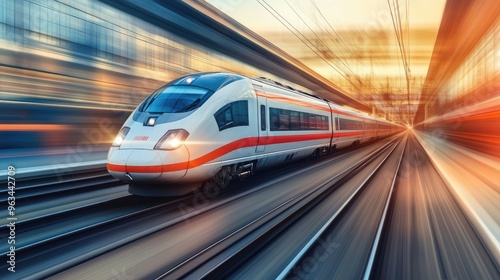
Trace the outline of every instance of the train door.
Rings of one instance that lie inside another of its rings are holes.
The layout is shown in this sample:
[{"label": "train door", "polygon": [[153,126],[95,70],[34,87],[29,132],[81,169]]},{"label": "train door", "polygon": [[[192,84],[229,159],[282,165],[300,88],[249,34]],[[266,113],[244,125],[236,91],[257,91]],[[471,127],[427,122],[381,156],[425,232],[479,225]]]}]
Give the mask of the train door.
[{"label": "train door", "polygon": [[335,113],[332,114],[333,125],[332,130],[333,128],[333,136],[332,141],[333,143],[337,143],[339,140],[340,133],[339,122],[339,115]]},{"label": "train door", "polygon": [[335,121],[335,115],[333,112],[333,110],[329,102],[327,102],[328,107],[329,105],[330,113],[331,133],[330,144],[330,149],[335,149],[336,146],[334,146],[336,141],[335,141],[334,137],[336,137],[335,128],[336,128]]},{"label": "train door", "polygon": [[257,153],[264,152],[267,143],[268,131],[269,127],[268,120],[268,113],[266,92],[255,89],[257,97],[257,103],[258,121],[257,119],[258,127],[258,138],[256,150]]}]

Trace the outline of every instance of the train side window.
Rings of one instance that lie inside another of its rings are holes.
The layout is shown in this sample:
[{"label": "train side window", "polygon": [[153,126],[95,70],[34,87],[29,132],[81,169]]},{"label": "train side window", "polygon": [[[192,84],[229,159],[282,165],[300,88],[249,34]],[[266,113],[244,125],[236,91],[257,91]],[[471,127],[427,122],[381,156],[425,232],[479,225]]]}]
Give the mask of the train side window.
[{"label": "train side window", "polygon": [[233,122],[232,113],[232,108],[230,107],[225,110],[224,111],[224,117],[226,124],[232,123]]},{"label": "train side window", "polygon": [[342,118],[339,118],[339,130],[346,130],[348,129],[347,124],[347,120]]},{"label": "train side window", "polygon": [[220,131],[233,127],[240,126],[249,126],[248,105],[248,100],[243,100],[234,102],[228,104],[219,109],[214,115],[216,121]]},{"label": "train side window", "polygon": [[280,109],[279,120],[280,124],[279,125],[279,130],[290,130],[290,111],[285,109]]},{"label": "train side window", "polygon": [[308,123],[309,118],[309,114],[307,113],[302,113],[301,111],[300,116],[300,129],[303,130],[309,130],[309,121]]},{"label": "train side window", "polygon": [[362,130],[363,128],[363,122],[358,120],[353,120],[341,118],[339,118],[339,130]]},{"label": "train side window", "polygon": [[265,131],[266,129],[266,107],[265,105],[261,105],[260,108],[261,125],[261,131]]},{"label": "train side window", "polygon": [[320,116],[321,120],[321,128],[324,130],[329,130],[329,121],[328,117],[324,116]]},{"label": "train side window", "polygon": [[316,123],[316,116],[313,114],[309,114],[309,129],[314,130],[318,129],[317,128]]},{"label": "train side window", "polygon": [[290,111],[290,129],[293,130],[300,130],[300,123],[299,116],[299,112],[294,111]]},{"label": "train side window", "polygon": [[280,125],[279,118],[279,113],[278,109],[274,108],[270,108],[270,130],[273,131],[279,130],[279,123]]},{"label": "train side window", "polygon": [[269,109],[270,119],[270,131],[278,131],[289,130],[293,131],[306,130],[329,130],[329,118],[326,116],[318,115],[310,113],[307,113],[284,109],[272,108]]}]

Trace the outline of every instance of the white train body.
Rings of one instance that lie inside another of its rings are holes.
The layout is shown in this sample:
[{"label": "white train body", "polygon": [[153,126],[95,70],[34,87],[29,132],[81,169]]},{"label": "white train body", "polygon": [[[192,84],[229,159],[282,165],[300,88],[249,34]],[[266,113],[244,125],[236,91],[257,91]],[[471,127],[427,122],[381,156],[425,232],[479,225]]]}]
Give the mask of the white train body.
[{"label": "white train body", "polygon": [[386,136],[396,131],[396,126],[389,122],[341,107],[324,100],[260,79],[251,79],[240,75],[217,73],[203,73],[188,76],[175,80],[156,91],[134,111],[124,125],[108,154],[108,170],[111,175],[130,184],[129,192],[139,195],[179,195],[187,193],[205,184],[214,187],[224,187],[231,178],[245,176],[256,170],[315,155],[320,155],[333,150]]}]

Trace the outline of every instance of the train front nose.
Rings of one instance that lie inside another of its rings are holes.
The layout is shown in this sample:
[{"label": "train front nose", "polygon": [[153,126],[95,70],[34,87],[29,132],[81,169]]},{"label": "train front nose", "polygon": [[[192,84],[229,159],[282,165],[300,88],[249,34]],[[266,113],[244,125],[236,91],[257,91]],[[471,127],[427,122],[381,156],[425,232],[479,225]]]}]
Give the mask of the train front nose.
[{"label": "train front nose", "polygon": [[107,167],[109,172],[112,176],[128,183],[157,183],[174,182],[184,177],[186,173],[189,159],[189,155],[185,145],[173,151],[138,149],[126,149],[112,148],[108,155],[108,162]]}]

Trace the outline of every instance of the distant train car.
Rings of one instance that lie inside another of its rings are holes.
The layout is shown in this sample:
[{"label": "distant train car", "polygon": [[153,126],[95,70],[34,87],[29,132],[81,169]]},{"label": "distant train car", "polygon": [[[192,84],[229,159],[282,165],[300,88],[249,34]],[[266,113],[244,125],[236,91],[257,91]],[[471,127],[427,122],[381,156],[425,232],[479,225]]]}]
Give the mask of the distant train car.
[{"label": "distant train car", "polygon": [[118,134],[109,152],[107,168],[111,175],[129,184],[129,193],[146,196],[182,195],[202,186],[206,188],[225,187],[233,178],[250,176],[254,171],[291,161],[325,154],[337,149],[386,136],[396,131],[391,123],[365,114],[343,108],[328,101],[290,88],[266,79],[253,79],[240,75],[220,73],[201,73],[183,77],[166,84],[151,94],[131,115]]}]

